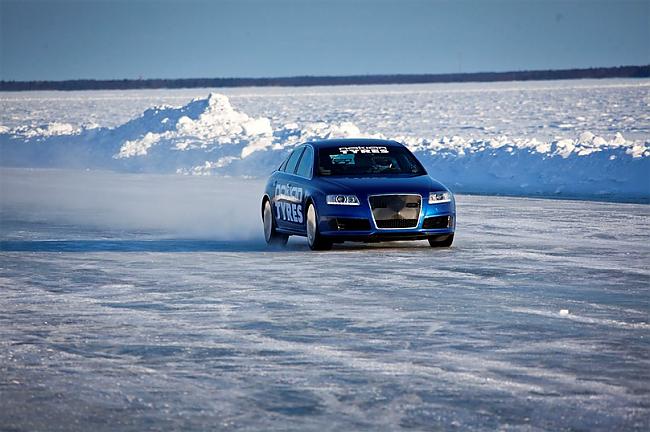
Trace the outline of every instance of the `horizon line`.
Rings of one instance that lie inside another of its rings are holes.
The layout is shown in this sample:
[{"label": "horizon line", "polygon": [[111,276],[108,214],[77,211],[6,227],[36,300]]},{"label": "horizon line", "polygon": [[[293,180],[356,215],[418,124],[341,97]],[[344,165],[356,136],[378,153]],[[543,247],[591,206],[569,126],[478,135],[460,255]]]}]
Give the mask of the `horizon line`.
[{"label": "horizon line", "polygon": [[62,90],[129,89],[188,88],[209,87],[264,87],[281,86],[297,87],[306,86],[394,84],[512,81],[575,79],[594,78],[645,78],[650,77],[650,64],[643,65],[625,65],[619,66],[561,69],[546,69],[491,72],[486,71],[474,72],[371,74],[331,75],[299,75],[279,77],[206,77],[184,78],[114,78],[108,79],[80,78],[57,80],[0,80],[0,91]]}]

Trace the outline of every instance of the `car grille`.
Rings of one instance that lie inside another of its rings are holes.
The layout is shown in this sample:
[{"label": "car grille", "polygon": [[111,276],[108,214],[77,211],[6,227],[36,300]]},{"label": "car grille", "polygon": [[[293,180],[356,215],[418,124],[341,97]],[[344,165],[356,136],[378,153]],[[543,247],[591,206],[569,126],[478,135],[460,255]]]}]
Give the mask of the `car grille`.
[{"label": "car grille", "polygon": [[425,218],[423,224],[422,229],[443,229],[451,227],[452,223],[451,216],[437,216],[433,217],[429,217]]},{"label": "car grille", "polygon": [[369,197],[369,202],[376,226],[383,229],[398,228],[416,228],[418,223],[421,207],[421,199],[420,195],[395,194],[397,195],[377,195]]}]

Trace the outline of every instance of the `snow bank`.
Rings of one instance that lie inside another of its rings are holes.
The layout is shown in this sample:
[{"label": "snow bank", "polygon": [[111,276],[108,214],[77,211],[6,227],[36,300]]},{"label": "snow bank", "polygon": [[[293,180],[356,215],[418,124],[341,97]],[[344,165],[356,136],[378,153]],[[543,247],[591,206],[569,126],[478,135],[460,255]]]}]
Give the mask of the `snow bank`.
[{"label": "snow bank", "polygon": [[[264,177],[275,168],[292,148],[299,143],[319,138],[369,137],[386,138],[380,134],[373,134],[360,130],[353,122],[293,122],[277,126],[266,117],[252,117],[232,106],[227,96],[213,93],[206,98],[196,99],[182,107],[160,106],[145,110],[142,115],[114,128],[76,128],[69,124],[55,123],[34,127],[0,128],[0,162],[5,166],[36,166],[76,168],[100,168],[119,171],[255,177]],[[589,131],[581,131],[575,136],[559,136],[550,141],[527,136],[519,137],[500,136],[478,139],[459,136],[425,137],[408,135],[392,137],[406,144],[421,159],[432,175],[459,192],[476,192],[492,194],[583,196],[629,199],[650,199],[650,141],[628,141],[619,131],[610,136],[599,136]]]},{"label": "snow bank", "polygon": [[115,158],[127,158],[146,155],[152,146],[159,145],[166,151],[175,150],[183,151],[201,149],[208,152],[216,147],[224,145],[246,145],[252,141],[262,148],[270,145],[273,130],[269,120],[265,118],[251,118],[246,114],[235,110],[226,96],[213,93],[206,99],[198,99],[181,108],[164,107],[147,110],[141,117],[130,122],[127,132],[131,134],[134,129],[146,132],[144,136],[131,140],[125,140]]}]

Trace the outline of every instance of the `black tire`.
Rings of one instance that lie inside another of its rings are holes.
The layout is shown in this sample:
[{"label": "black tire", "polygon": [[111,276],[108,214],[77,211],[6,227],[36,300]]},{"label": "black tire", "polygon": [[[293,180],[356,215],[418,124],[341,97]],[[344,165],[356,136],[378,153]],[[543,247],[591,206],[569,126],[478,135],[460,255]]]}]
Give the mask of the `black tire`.
[{"label": "black tire", "polygon": [[306,218],[306,227],[308,244],[311,250],[328,250],[332,248],[332,241],[329,240],[320,235],[317,222],[318,218],[316,209],[313,203],[309,203],[307,207]]},{"label": "black tire", "polygon": [[449,235],[435,236],[428,237],[428,241],[431,247],[441,248],[443,247],[447,248],[451,246],[453,242],[454,238],[454,233]]},{"label": "black tire", "polygon": [[275,247],[283,247],[287,244],[288,240],[288,235],[277,232],[276,227],[276,222],[271,209],[270,201],[266,200],[264,202],[262,216],[264,227],[264,234],[267,245]]}]

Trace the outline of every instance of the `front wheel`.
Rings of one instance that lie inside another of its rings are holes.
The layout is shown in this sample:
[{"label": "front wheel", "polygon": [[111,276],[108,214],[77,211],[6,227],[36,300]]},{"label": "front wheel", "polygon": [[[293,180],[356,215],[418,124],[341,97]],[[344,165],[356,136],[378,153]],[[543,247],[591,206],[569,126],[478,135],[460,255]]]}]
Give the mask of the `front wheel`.
[{"label": "front wheel", "polygon": [[431,247],[449,247],[452,245],[454,238],[454,234],[449,234],[451,235],[441,236],[434,236],[428,237],[428,241]]},{"label": "front wheel", "polygon": [[329,250],[332,246],[332,242],[326,239],[321,236],[318,229],[318,225],[317,221],[318,219],[315,207],[313,203],[309,203],[307,211],[307,219],[306,228],[307,234],[308,244],[311,250]]},{"label": "front wheel", "polygon": [[270,203],[270,201],[266,200],[264,205],[263,216],[263,221],[265,240],[268,245],[273,246],[286,246],[288,239],[288,235],[277,232]]}]

